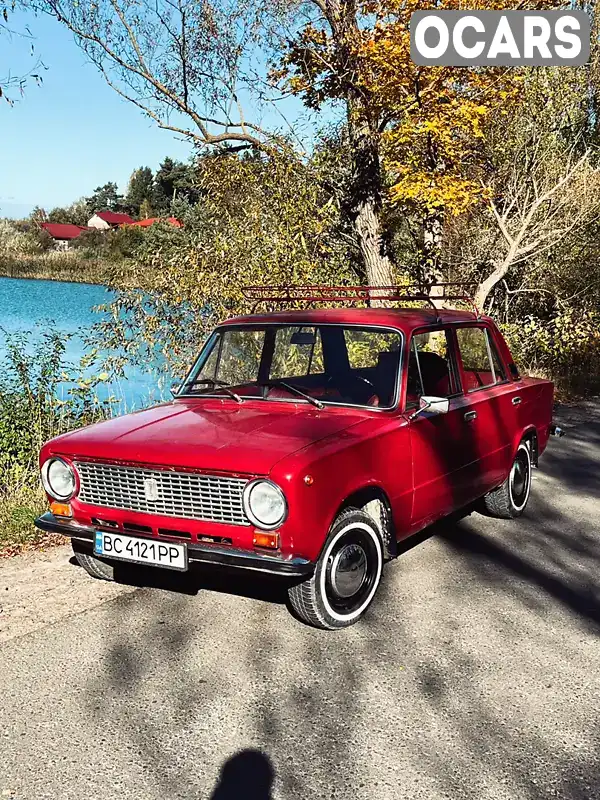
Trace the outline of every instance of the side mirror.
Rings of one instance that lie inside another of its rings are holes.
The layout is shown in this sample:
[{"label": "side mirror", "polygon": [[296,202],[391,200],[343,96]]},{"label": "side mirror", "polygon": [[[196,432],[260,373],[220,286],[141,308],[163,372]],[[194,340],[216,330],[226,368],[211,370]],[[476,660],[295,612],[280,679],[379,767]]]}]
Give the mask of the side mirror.
[{"label": "side mirror", "polygon": [[440,415],[448,413],[449,409],[449,399],[433,396],[428,396],[422,395],[419,400],[419,409],[414,412],[409,419],[414,419],[426,411],[434,415]]}]

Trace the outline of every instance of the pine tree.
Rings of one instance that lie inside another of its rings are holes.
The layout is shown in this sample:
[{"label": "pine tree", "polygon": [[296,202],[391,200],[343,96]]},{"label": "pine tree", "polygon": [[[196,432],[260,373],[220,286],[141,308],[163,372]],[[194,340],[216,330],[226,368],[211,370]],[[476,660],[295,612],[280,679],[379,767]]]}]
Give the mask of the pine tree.
[{"label": "pine tree", "polygon": [[125,199],[125,204],[131,214],[141,216],[140,212],[142,204],[146,201],[150,202],[153,195],[154,185],[154,178],[153,173],[150,167],[142,167],[134,170],[129,180],[128,189]]},{"label": "pine tree", "polygon": [[103,210],[120,211],[123,207],[123,197],[119,194],[116,182],[108,182],[103,186],[96,187],[92,196],[85,199],[90,213],[90,215]]}]

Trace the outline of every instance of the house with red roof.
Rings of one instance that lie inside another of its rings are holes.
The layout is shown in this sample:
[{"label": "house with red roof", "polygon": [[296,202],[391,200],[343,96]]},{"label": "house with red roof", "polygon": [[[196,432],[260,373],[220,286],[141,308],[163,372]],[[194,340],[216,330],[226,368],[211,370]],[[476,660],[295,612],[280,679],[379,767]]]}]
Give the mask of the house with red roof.
[{"label": "house with red roof", "polygon": [[127,214],[115,212],[108,210],[96,212],[88,221],[88,227],[102,230],[106,230],[118,227],[124,224],[131,224],[135,221]]},{"label": "house with red roof", "polygon": [[151,226],[159,222],[166,222],[174,227],[179,228],[183,228],[183,223],[179,220],[173,217],[163,218],[155,217],[157,218],[150,218],[137,221],[129,224],[136,227],[146,228]]},{"label": "house with red roof", "polygon": [[54,240],[56,249],[61,250],[68,250],[72,241],[78,238],[81,234],[90,229],[86,227],[73,224],[59,223],[43,222],[40,227],[47,232]]}]

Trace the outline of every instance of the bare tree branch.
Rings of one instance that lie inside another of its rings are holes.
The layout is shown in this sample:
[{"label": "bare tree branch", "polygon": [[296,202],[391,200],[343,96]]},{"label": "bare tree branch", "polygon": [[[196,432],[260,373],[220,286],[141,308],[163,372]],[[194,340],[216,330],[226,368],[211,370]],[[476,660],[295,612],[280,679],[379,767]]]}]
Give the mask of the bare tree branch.
[{"label": "bare tree branch", "polygon": [[560,138],[535,136],[523,150],[515,153],[505,191],[500,204],[493,199],[495,187],[491,185],[486,187],[489,196],[488,211],[506,243],[503,256],[495,261],[492,271],[479,285],[475,299],[477,306],[483,308],[488,297],[496,285],[505,278],[511,269],[552,249],[564,238],[588,221],[600,209],[600,170],[592,164],[592,151],[587,147],[582,154],[580,141],[569,145],[561,143]]},{"label": "bare tree branch", "polygon": [[[213,6],[189,0],[156,0],[133,4],[112,0],[103,0],[91,5],[72,3],[67,0],[39,0],[39,7],[66,25],[88,56],[120,96],[137,106],[162,128],[180,133],[200,146],[214,146],[230,142],[244,143],[259,149],[270,149],[277,137],[258,122],[249,121],[242,106],[236,84],[242,62],[250,57],[251,37],[245,30],[256,26],[256,12],[249,3],[224,3],[225,7],[220,17]],[[170,121],[170,114],[189,118],[193,126]],[[238,120],[233,121],[229,112],[219,113],[227,105],[237,108]]]}]

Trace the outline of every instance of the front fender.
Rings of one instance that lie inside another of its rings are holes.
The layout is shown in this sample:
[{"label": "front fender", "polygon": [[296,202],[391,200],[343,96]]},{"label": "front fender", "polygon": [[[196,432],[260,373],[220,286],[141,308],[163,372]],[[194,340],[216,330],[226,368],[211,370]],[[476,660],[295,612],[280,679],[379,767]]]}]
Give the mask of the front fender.
[{"label": "front fender", "polygon": [[288,500],[289,514],[280,531],[283,545],[295,554],[313,561],[318,557],[338,511],[348,497],[361,489],[375,487],[382,490],[389,499],[395,528],[401,530],[409,525],[412,508],[412,463],[410,449],[410,439],[404,418],[393,416],[384,419],[380,416],[363,422],[326,441],[321,441],[283,460],[272,469],[270,477],[281,486]]}]

